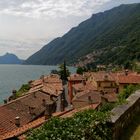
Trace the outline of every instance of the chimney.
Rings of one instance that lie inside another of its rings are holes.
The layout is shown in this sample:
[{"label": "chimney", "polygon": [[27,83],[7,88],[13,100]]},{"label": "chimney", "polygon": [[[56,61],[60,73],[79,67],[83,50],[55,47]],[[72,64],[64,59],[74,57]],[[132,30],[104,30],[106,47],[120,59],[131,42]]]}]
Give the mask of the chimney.
[{"label": "chimney", "polygon": [[45,108],[46,104],[46,100],[44,98],[42,101],[42,104]]},{"label": "chimney", "polygon": [[17,90],[16,92],[16,90],[12,90],[12,93],[15,98],[16,95]]},{"label": "chimney", "polygon": [[58,90],[56,88],[56,95],[58,95]]},{"label": "chimney", "polygon": [[18,127],[20,127],[20,117],[17,116],[15,119],[15,125]]},{"label": "chimney", "polygon": [[91,96],[88,96],[88,100],[89,104],[92,104],[92,101]]},{"label": "chimney", "polygon": [[100,93],[102,95],[104,95],[105,94],[103,90],[101,90]]},{"label": "chimney", "polygon": [[129,75],[128,74],[128,70],[125,70],[125,76]]},{"label": "chimney", "polygon": [[104,75],[104,80],[108,80],[108,75],[106,75],[108,74]]},{"label": "chimney", "polygon": [[4,101],[4,104],[7,104],[7,99],[2,100]]},{"label": "chimney", "polygon": [[27,82],[29,83],[27,84],[30,84],[34,81],[31,80]]},{"label": "chimney", "polygon": [[101,104],[103,105],[109,101],[105,98],[103,97],[105,96],[101,96]]},{"label": "chimney", "polygon": [[45,82],[45,76],[43,74],[40,78],[42,81],[43,82]]},{"label": "chimney", "polygon": [[62,113],[65,109],[65,103],[64,105],[65,101],[63,97],[61,100],[61,111]]},{"label": "chimney", "polygon": [[45,114],[44,113],[45,117],[45,120],[51,118],[53,112],[52,111],[53,103],[50,103],[46,105]]},{"label": "chimney", "polygon": [[53,96],[54,95],[50,95],[50,100],[53,101],[54,101]]},{"label": "chimney", "polygon": [[36,93],[34,91],[33,96],[35,99],[36,97]]},{"label": "chimney", "polygon": [[31,115],[35,115],[35,107],[29,107],[29,112]]},{"label": "chimney", "polygon": [[82,82],[84,86],[86,85],[86,81],[84,79]]}]

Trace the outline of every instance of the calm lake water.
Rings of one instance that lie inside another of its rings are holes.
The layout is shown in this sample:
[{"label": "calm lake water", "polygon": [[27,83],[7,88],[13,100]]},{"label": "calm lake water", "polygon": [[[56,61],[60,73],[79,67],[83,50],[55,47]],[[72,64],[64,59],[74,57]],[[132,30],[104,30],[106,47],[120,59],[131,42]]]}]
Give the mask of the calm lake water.
[{"label": "calm lake water", "polygon": [[[9,94],[10,96],[13,89],[18,89],[20,88],[22,84],[27,83],[31,80],[37,79],[42,75],[46,75],[50,73],[52,69],[58,69],[58,67],[56,66],[44,66],[24,65],[0,65],[0,103],[2,103],[5,98],[9,97]],[[70,67],[69,69],[71,73],[75,72],[75,68]]]}]

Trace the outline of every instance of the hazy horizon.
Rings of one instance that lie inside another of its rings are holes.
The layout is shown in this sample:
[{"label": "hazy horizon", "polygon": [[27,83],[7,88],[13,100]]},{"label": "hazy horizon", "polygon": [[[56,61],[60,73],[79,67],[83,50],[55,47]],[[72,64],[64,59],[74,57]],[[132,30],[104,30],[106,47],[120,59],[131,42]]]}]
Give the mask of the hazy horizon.
[{"label": "hazy horizon", "polygon": [[0,55],[4,55],[7,52],[16,54],[20,58],[25,59],[37,51],[50,41],[55,38],[61,36],[67,32],[73,27],[77,26],[81,22],[91,17],[92,14],[104,11],[120,5],[120,4],[139,3],[140,0],[73,0],[69,1],[65,0],[47,0],[49,1],[43,0],[12,0],[14,1],[6,0],[0,0]]}]

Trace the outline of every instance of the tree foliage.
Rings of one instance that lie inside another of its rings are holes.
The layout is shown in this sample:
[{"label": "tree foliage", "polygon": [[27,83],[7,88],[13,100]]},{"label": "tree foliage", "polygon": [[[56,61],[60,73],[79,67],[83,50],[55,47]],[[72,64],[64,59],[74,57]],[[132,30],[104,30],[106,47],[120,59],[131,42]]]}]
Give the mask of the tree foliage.
[{"label": "tree foliage", "polygon": [[84,74],[82,73],[87,72],[87,69],[84,67],[78,67],[76,71],[77,74]]},{"label": "tree foliage", "polygon": [[125,88],[120,92],[118,96],[119,102],[120,104],[125,102],[127,98],[137,90],[140,89],[140,85],[127,85],[129,86],[125,86],[127,87]]},{"label": "tree foliage", "polygon": [[95,52],[96,54],[101,52],[102,53],[98,56],[95,55],[94,59],[94,63],[103,64],[107,63],[124,64],[127,59],[131,61],[135,59],[140,61],[140,7],[140,3],[137,4],[123,5],[101,13],[95,14],[90,18],[80,24],[76,27],[71,29],[68,33],[61,37],[55,39],[48,44],[43,47],[42,49],[26,60],[26,64],[45,64],[43,65],[49,64],[53,65],[63,63],[64,57],[67,61],[67,62],[72,64],[82,57],[90,53]]},{"label": "tree foliage", "polygon": [[67,66],[66,67],[66,62],[64,60],[64,63],[59,66],[59,71],[58,72],[60,76],[63,81],[67,81],[69,79],[67,79],[70,74],[70,72]]},{"label": "tree foliage", "polygon": [[135,85],[137,86],[131,85],[129,85],[120,93],[118,97],[119,99],[117,103],[107,103],[102,106],[98,111],[94,110],[88,110],[81,112],[76,113],[73,117],[65,118],[59,118],[55,117],[51,119],[42,126],[40,128],[30,131],[29,132],[27,135],[27,140],[112,140],[112,130],[108,123],[108,119],[110,118],[110,111],[115,107],[118,105],[123,104],[126,99],[127,98],[138,89],[140,89],[140,85]]},{"label": "tree foliage", "polygon": [[16,92],[16,96],[19,97],[23,95],[24,94],[29,91],[30,87],[29,84],[23,84],[20,89]]},{"label": "tree foliage", "polygon": [[28,133],[27,138],[27,140],[69,140],[111,140],[111,130],[108,126],[107,121],[109,117],[109,115],[107,112],[103,112],[92,110],[85,110],[87,111],[76,113],[73,117],[61,119],[62,118],[53,118],[50,120],[40,128],[38,129],[36,129]]}]

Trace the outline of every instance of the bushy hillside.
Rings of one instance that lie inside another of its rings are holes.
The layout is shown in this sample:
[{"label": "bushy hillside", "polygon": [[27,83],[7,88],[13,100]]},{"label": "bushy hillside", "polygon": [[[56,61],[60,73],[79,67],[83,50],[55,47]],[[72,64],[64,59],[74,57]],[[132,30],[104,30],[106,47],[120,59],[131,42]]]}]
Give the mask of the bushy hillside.
[{"label": "bushy hillside", "polygon": [[54,40],[48,44],[44,46],[41,50],[37,52],[26,60],[25,64],[45,64],[43,65],[50,64],[58,64],[62,63],[64,59],[69,63],[75,62],[80,58],[92,52],[101,51],[101,54],[93,61],[96,63],[123,63],[128,59],[132,60],[136,59],[140,60],[140,4],[130,4],[128,5],[123,5],[101,13],[95,14],[89,19],[83,22],[77,27],[71,29],[68,33],[61,37]]}]

